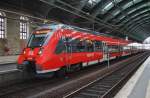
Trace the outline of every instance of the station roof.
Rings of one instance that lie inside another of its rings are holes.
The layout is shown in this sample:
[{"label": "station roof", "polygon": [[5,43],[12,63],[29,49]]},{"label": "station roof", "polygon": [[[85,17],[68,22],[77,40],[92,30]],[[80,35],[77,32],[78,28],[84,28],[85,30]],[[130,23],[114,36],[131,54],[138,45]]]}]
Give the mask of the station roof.
[{"label": "station roof", "polygon": [[122,37],[128,36],[130,38],[138,41],[142,41],[148,37],[150,36],[150,0],[0,0],[0,4],[1,8],[13,10],[18,10],[29,13],[37,17],[55,20],[69,25],[75,25],[80,27],[89,29],[94,30],[100,32],[106,33],[117,36]]}]

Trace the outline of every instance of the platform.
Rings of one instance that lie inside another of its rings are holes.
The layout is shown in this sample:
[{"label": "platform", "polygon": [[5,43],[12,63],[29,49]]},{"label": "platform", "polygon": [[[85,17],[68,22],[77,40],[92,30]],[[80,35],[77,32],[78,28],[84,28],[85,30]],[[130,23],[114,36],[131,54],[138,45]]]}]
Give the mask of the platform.
[{"label": "platform", "polygon": [[124,86],[118,93],[114,98],[150,98],[150,56],[141,66],[137,71]]},{"label": "platform", "polygon": [[22,72],[18,70],[16,65],[18,64],[16,64],[17,58],[19,56],[16,55],[14,56],[0,56],[0,87],[1,87],[12,84],[18,82],[22,81],[24,79],[29,78],[25,76]]},{"label": "platform", "polygon": [[16,63],[18,55],[13,55],[15,56],[0,56],[0,74],[7,72],[18,70],[16,68]]},{"label": "platform", "polygon": [[16,65],[17,64],[7,64],[3,65],[0,65],[0,74],[3,73],[13,71],[17,70]]},{"label": "platform", "polygon": [[11,56],[0,56],[0,65],[5,64],[12,63],[16,63],[18,56],[19,55],[15,55]]}]

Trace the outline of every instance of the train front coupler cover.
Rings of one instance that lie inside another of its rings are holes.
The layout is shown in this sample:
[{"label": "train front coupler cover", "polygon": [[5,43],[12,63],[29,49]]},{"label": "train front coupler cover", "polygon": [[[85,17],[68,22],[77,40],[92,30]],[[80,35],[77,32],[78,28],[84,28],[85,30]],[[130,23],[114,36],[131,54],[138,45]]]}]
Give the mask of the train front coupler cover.
[{"label": "train front coupler cover", "polygon": [[22,64],[18,64],[17,67],[17,69],[23,72],[25,72],[36,73],[36,69],[35,62],[33,61],[23,61],[23,63]]}]

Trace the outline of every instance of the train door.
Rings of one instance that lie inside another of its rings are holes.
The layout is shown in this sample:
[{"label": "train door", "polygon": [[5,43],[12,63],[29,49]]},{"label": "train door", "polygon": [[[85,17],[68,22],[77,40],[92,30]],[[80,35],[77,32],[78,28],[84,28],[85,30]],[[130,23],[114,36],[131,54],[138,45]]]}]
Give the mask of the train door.
[{"label": "train door", "polygon": [[110,65],[110,61],[109,63],[110,57],[109,50],[108,46],[106,42],[103,42],[103,58],[105,62],[106,60],[109,68]]},{"label": "train door", "polygon": [[71,40],[73,39],[69,38],[65,38],[65,44],[66,42],[65,47],[65,52],[66,50],[65,59],[65,64],[67,68],[67,71],[69,71],[71,67],[71,63],[72,55],[72,47]]},{"label": "train door", "polygon": [[61,39],[60,39],[56,48],[56,54],[58,54],[59,58],[62,62],[60,63],[63,63],[63,66],[60,66],[60,68],[57,72],[56,70],[56,75],[61,77],[62,76],[66,75],[66,71],[67,73],[70,68],[70,64],[71,65],[70,61],[72,57],[72,49],[70,41],[70,39],[63,36],[62,37]]},{"label": "train door", "polygon": [[103,59],[104,61],[108,60],[109,54],[108,50],[108,46],[107,46],[106,42],[102,42],[103,48]]}]

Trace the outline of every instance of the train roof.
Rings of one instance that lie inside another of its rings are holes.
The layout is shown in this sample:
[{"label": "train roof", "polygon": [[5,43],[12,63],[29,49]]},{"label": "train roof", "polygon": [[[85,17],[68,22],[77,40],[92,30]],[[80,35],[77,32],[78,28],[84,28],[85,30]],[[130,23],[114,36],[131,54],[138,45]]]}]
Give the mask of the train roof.
[{"label": "train roof", "polygon": [[115,37],[104,33],[94,31],[87,29],[82,28],[70,25],[63,24],[59,23],[60,24],[56,23],[52,23],[50,24],[41,25],[38,29],[45,28],[51,28],[49,29],[54,28],[63,28],[72,29],[78,31],[84,32],[96,35],[100,35],[112,37]]},{"label": "train roof", "polygon": [[[123,39],[108,35],[109,34],[106,34],[94,31],[82,28],[81,28],[74,26],[64,24],[58,23],[60,24],[56,23],[50,23],[52,24],[47,24],[43,25],[38,28],[37,29],[37,30],[42,29],[47,29],[47,28],[56,30],[57,29],[71,29],[77,31],[84,32],[89,34],[98,35],[100,37],[102,37],[114,40],[115,42],[119,42],[118,41],[122,43],[129,43],[132,41],[128,41]],[[111,43],[110,41],[109,43]]]}]

